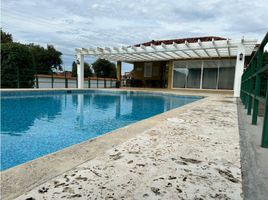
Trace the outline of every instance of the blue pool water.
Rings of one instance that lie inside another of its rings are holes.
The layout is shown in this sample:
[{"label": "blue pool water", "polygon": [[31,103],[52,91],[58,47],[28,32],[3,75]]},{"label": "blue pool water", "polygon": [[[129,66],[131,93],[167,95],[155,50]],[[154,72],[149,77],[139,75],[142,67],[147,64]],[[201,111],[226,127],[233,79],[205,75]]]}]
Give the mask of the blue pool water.
[{"label": "blue pool water", "polygon": [[191,97],[159,94],[135,92],[136,93],[122,92],[88,91],[87,93],[77,94],[67,94],[66,92],[61,94],[29,95],[10,96],[2,95],[1,100],[1,170],[7,169],[64,148],[81,142],[135,122],[186,104],[200,99],[202,97]]}]

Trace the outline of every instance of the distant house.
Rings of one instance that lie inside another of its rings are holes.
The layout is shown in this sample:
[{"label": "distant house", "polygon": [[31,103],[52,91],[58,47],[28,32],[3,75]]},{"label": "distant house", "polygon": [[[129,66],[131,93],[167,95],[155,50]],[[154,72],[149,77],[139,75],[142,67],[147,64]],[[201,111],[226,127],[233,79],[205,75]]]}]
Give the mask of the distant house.
[{"label": "distant house", "polygon": [[[126,47],[116,48],[94,48],[90,49],[86,48],[76,49],[78,59],[81,61],[78,67],[82,71],[84,55],[92,55],[101,58],[117,62],[118,80],[121,80],[121,62],[131,63],[135,66],[132,72],[132,86],[137,87],[155,87],[172,89],[183,88],[199,89],[220,90],[234,90],[234,96],[240,96],[240,90],[241,78],[245,64],[245,59],[251,55],[257,45],[257,40],[253,39],[249,39],[233,40],[220,37],[210,36],[206,37],[186,38],[180,39],[151,41]],[[78,77],[78,82],[83,81],[81,77]],[[82,83],[79,85],[82,87]]]}]

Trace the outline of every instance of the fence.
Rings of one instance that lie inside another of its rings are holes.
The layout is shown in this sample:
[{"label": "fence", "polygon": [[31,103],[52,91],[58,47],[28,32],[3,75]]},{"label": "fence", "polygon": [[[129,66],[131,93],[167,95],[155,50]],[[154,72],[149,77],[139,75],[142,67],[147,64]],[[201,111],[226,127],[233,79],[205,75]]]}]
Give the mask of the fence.
[{"label": "fence", "polygon": [[[34,84],[34,88],[77,88],[78,86],[78,81],[76,77],[61,77],[53,75],[38,75],[35,77]],[[88,77],[89,78],[84,78],[84,88],[114,88],[118,85],[116,85],[117,79],[108,78]]]},{"label": "fence", "polygon": [[268,148],[268,66],[267,62],[268,61],[264,62],[264,48],[268,41],[268,31],[258,49],[252,58],[247,68],[244,72],[242,76],[241,87],[241,100],[247,110],[247,114],[250,115],[252,114],[252,124],[255,125],[257,124],[260,103],[264,104],[264,116],[262,133],[262,137],[261,146],[267,148]]},{"label": "fence", "polygon": [[[11,70],[1,70],[1,88],[78,88],[78,82],[77,77],[72,77],[68,72],[60,73],[60,74],[49,72],[35,71],[27,69],[21,70],[18,68]],[[84,88],[113,88],[118,87],[117,80],[118,79],[112,78],[89,77],[84,79]]]}]

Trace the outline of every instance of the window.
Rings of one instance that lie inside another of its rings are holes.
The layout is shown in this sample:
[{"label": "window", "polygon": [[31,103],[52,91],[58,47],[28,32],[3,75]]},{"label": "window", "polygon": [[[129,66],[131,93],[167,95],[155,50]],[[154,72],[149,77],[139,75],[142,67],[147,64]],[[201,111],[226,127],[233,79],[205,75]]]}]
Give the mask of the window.
[{"label": "window", "polygon": [[152,63],[145,63],[144,66],[144,77],[152,77]]}]

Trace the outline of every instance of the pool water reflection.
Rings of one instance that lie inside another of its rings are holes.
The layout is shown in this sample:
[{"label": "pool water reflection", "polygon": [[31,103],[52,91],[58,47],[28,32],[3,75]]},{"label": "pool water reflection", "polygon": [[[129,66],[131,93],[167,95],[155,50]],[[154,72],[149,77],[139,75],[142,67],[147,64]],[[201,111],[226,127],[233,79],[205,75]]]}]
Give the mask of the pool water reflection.
[{"label": "pool water reflection", "polygon": [[124,126],[186,104],[200,99],[202,97],[192,97],[145,93],[109,92],[88,92],[83,94],[60,94],[32,96],[5,97],[1,98],[1,170],[9,168],[26,162],[42,156],[95,137]]}]

